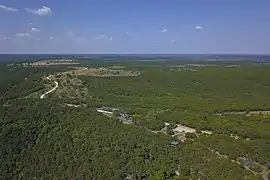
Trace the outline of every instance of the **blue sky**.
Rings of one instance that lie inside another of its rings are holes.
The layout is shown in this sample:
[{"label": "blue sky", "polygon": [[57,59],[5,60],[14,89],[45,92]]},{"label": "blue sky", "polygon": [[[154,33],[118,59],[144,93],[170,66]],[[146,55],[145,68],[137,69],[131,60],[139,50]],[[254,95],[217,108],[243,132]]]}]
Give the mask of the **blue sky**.
[{"label": "blue sky", "polygon": [[256,1],[254,0],[245,0],[241,1],[231,0],[222,1],[212,0],[102,0],[86,0],[82,1],[66,0],[0,0],[0,53],[181,53],[227,53],[270,54],[270,0],[264,0]]}]

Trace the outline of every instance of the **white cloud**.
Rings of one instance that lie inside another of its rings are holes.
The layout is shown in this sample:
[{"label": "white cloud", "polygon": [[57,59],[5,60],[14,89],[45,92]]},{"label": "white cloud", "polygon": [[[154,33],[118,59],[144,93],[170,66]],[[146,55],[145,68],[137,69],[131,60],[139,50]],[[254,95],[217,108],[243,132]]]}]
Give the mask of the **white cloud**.
[{"label": "white cloud", "polygon": [[34,27],[33,26],[30,30],[29,28],[29,32],[36,33],[36,32],[40,32],[40,29],[38,29]]},{"label": "white cloud", "polygon": [[14,8],[3,5],[0,4],[0,9],[1,9],[12,12],[18,12],[19,10]]},{"label": "white cloud", "polygon": [[198,24],[195,28],[198,30],[204,29],[203,28],[203,27],[199,25]]},{"label": "white cloud", "polygon": [[16,33],[16,36],[23,37],[31,37],[31,34],[27,33]]},{"label": "white cloud", "polygon": [[36,15],[42,16],[51,15],[52,13],[52,12],[51,8],[50,8],[46,6],[42,6],[41,8],[35,9],[25,8],[26,11]]},{"label": "white cloud", "polygon": [[168,32],[168,29],[164,28],[158,31],[159,32],[163,33]]},{"label": "white cloud", "polygon": [[11,40],[11,38],[7,36],[2,38],[5,40]]},{"label": "white cloud", "polygon": [[100,35],[99,36],[98,34],[97,39],[103,40],[107,40],[111,41],[113,38],[114,37],[109,37],[103,34]]}]

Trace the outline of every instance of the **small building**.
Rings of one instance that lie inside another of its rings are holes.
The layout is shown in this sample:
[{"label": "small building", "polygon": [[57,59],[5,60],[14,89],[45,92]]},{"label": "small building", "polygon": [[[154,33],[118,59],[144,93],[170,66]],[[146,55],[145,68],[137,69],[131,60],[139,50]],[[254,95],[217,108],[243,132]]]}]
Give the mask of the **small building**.
[{"label": "small building", "polygon": [[170,141],[170,145],[175,147],[180,144],[179,143],[179,142],[175,140],[171,140],[173,141]]}]

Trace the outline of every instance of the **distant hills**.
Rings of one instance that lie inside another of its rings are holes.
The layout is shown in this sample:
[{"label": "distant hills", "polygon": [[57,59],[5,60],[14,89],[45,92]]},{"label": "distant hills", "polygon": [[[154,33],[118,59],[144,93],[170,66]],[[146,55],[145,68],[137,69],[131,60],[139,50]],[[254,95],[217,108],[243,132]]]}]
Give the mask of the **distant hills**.
[{"label": "distant hills", "polygon": [[32,61],[46,59],[72,59],[81,60],[85,59],[104,60],[136,60],[141,61],[150,60],[148,61],[155,60],[174,60],[185,61],[189,60],[202,61],[258,61],[263,62],[270,61],[270,55],[252,55],[230,54],[175,54],[0,54],[0,61]]}]

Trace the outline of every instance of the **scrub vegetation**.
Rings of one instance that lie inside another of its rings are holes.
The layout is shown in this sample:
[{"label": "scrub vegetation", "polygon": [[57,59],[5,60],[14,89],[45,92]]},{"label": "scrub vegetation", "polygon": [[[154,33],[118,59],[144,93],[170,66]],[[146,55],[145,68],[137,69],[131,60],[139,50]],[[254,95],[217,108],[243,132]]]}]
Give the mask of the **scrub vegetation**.
[{"label": "scrub vegetation", "polygon": [[[270,157],[270,116],[268,112],[270,108],[270,67],[251,63],[231,62],[194,62],[188,64],[184,61],[132,61],[81,60],[76,64],[70,64],[39,67],[31,66],[22,66],[20,61],[10,65],[4,63],[0,64],[0,165],[0,179],[121,179],[150,179],[154,180],[173,179],[269,179]],[[117,109],[117,112],[111,112],[109,117],[97,112],[97,108]],[[42,98],[39,97],[54,87],[54,82],[60,84],[56,89]],[[122,120],[126,117],[134,123],[125,124],[116,119],[121,116]],[[190,132],[174,132],[179,127]]]}]

